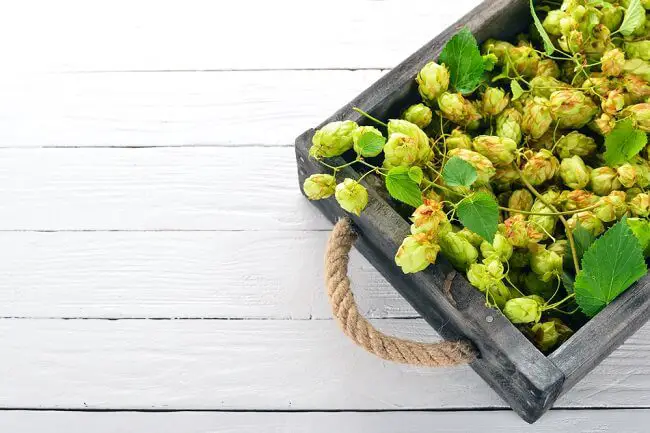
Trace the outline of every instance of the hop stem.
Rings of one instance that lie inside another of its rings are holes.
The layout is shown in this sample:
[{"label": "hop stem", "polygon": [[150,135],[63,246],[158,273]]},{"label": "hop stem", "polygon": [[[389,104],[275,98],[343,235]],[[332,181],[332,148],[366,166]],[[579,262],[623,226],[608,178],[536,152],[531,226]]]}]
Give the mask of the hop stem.
[{"label": "hop stem", "polygon": [[357,112],[363,116],[373,121],[378,124],[383,126],[385,127],[389,126],[387,124],[374,117],[357,107],[353,107],[353,110]]},{"label": "hop stem", "polygon": [[552,205],[546,201],[546,200],[530,183],[525,177],[516,163],[512,163],[518,173],[520,179],[531,193],[540,200],[540,202],[557,214],[558,217],[564,226],[568,238],[573,260],[576,274],[580,271],[579,262],[572,231],[563,215]]}]

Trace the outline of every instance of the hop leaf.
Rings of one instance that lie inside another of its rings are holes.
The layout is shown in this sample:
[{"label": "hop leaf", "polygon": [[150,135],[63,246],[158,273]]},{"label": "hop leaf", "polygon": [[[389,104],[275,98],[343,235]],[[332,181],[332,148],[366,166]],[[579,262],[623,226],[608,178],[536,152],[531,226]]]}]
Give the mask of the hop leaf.
[{"label": "hop leaf", "polygon": [[445,182],[449,186],[461,186],[470,187],[477,179],[477,172],[474,166],[459,157],[454,156],[447,161],[442,171],[442,176]]},{"label": "hop leaf", "polygon": [[524,91],[520,84],[515,80],[511,80],[511,90],[513,95],[512,100],[514,101],[520,98],[524,93]]},{"label": "hop leaf", "polygon": [[473,232],[479,235],[492,244],[497,229],[498,221],[498,205],[492,196],[485,192],[481,191],[467,197],[458,203],[457,209],[458,217],[463,225]]},{"label": "hop leaf", "polygon": [[418,207],[423,203],[422,198],[422,194],[418,183],[412,179],[409,168],[400,166],[391,169],[385,178],[386,187],[390,195],[394,198],[413,207]]},{"label": "hop leaf", "polygon": [[365,132],[361,137],[358,143],[358,147],[361,155],[365,157],[373,157],[378,155],[382,150],[385,144],[386,140],[384,137],[370,132]]},{"label": "hop leaf", "polygon": [[613,166],[623,164],[635,156],[644,148],[647,143],[647,136],[645,132],[634,128],[632,121],[628,120],[624,120],[617,123],[614,129],[606,136],[605,141],[606,152],[604,153],[604,157],[609,166]]},{"label": "hop leaf", "polygon": [[419,185],[422,181],[424,176],[423,172],[421,168],[417,166],[413,166],[409,168],[408,173],[409,178]]},{"label": "hop leaf", "polygon": [[629,4],[625,13],[623,21],[618,31],[625,36],[629,36],[642,25],[645,17],[646,12],[642,5],[640,0],[631,0]]},{"label": "hop leaf", "polygon": [[647,269],[640,244],[628,225],[625,218],[612,227],[606,233],[593,243],[582,259],[582,269],[576,278],[574,288],[577,302],[583,312],[588,316],[592,317],[635,282],[647,273]]},{"label": "hop leaf", "polygon": [[468,28],[463,28],[447,42],[438,60],[449,68],[451,85],[459,92],[465,94],[470,93],[476,89],[481,81],[485,66],[485,63],[480,53],[477,42]]},{"label": "hop leaf", "polygon": [[534,4],[534,0],[530,0],[530,9],[533,19],[535,27],[539,33],[543,41],[544,48],[547,55],[551,55],[555,50],[554,46],[551,40],[539,19],[536,14]]},{"label": "hop leaf", "polygon": [[584,254],[595,240],[595,236],[591,232],[586,229],[578,222],[577,226],[572,232],[576,249],[576,253],[579,259],[583,257]]}]

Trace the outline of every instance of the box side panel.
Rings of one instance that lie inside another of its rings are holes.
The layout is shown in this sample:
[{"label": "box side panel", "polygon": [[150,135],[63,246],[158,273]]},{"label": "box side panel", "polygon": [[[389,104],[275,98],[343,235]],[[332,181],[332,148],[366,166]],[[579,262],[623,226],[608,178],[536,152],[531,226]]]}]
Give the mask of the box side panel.
[{"label": "box side panel", "polygon": [[650,319],[650,276],[647,276],[625,292],[577,331],[571,338],[550,355],[549,359],[562,370],[566,378],[562,392],[566,392],[578,382],[590,371]]}]

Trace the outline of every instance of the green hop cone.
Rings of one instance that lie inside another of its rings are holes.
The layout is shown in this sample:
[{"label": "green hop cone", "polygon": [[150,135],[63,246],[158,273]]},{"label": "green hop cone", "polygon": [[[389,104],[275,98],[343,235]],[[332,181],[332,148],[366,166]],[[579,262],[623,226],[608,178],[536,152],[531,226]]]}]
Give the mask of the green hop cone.
[{"label": "green hop cone", "polygon": [[643,41],[625,42],[625,53],[629,59],[633,59],[637,58],[646,61],[650,61],[650,40],[641,40]]},{"label": "green hop cone", "polygon": [[638,170],[636,165],[633,165],[629,163],[625,163],[616,169],[618,177],[618,181],[626,188],[630,188],[634,187],[637,181]]},{"label": "green hop cone", "polygon": [[580,156],[575,155],[571,157],[562,159],[559,173],[565,185],[572,189],[583,189],[590,183],[590,175],[587,167]]},{"label": "green hop cone", "polygon": [[445,65],[440,65],[432,61],[428,63],[421,69],[416,78],[419,93],[425,101],[430,102],[436,100],[442,93],[447,91],[450,77],[448,69]]},{"label": "green hop cone", "polygon": [[496,136],[482,135],[475,137],[472,143],[473,150],[488,158],[493,164],[510,164],[515,158],[515,154],[517,147],[516,142],[508,138],[503,138]]},{"label": "green hop cone", "polygon": [[556,283],[551,278],[547,281],[542,281],[538,275],[532,272],[527,272],[523,277],[523,287],[525,288],[525,292],[530,295],[535,295],[540,297],[546,300],[550,299],[553,295],[555,291]]},{"label": "green hop cone", "polygon": [[625,74],[630,74],[635,75],[647,82],[650,81],[650,62],[640,59],[629,59],[624,63],[623,69]]},{"label": "green hop cone", "polygon": [[482,96],[482,106],[483,113],[489,116],[495,116],[502,112],[507,106],[509,102],[509,97],[503,89],[499,88],[492,87],[488,87],[484,92]]},{"label": "green hop cone", "polygon": [[586,91],[593,92],[600,96],[605,96],[609,92],[618,88],[619,86],[618,82],[607,77],[601,75],[592,74],[588,79],[584,81],[581,88]]},{"label": "green hop cone", "polygon": [[412,123],[423,129],[427,127],[431,123],[433,116],[432,110],[424,104],[420,103],[412,105],[406,109],[402,115],[403,119]]},{"label": "green hop cone", "polygon": [[601,9],[602,16],[600,21],[604,25],[612,32],[616,31],[620,26],[623,20],[625,10],[621,6],[617,5],[610,4],[610,7],[608,7]]},{"label": "green hop cone", "polygon": [[[530,215],[528,218],[529,223],[541,234],[542,240],[548,239],[554,231],[557,221],[557,216],[551,215]],[[553,211],[545,206],[540,200],[536,200],[531,208],[531,212],[547,214]],[[548,202],[553,202],[550,200],[545,200]]]},{"label": "green hop cone", "polygon": [[446,214],[443,210],[441,202],[433,200],[424,199],[423,204],[416,208],[411,217],[412,224],[411,227],[411,232],[413,235],[420,234],[424,234],[426,238],[437,243],[438,238],[443,235],[452,230],[451,224],[448,219]]},{"label": "green hop cone", "polygon": [[531,327],[535,344],[541,351],[546,352],[550,351],[554,347],[556,346],[559,340],[560,336],[556,328],[556,323],[552,321],[545,322],[537,323]]},{"label": "green hop cone", "polygon": [[337,121],[328,123],[320,129],[316,131],[312,139],[312,145],[309,151],[310,156],[315,158],[339,156],[353,147],[353,141],[352,134],[358,127],[357,123],[349,121]]},{"label": "green hop cone", "polygon": [[632,74],[625,74],[623,78],[623,86],[629,97],[632,102],[635,103],[645,102],[646,98],[650,97],[650,84],[644,79],[636,75]]},{"label": "green hop cone", "polygon": [[441,250],[444,255],[457,269],[466,270],[473,263],[475,263],[478,257],[478,251],[472,244],[463,237],[452,231],[450,231],[438,238]]},{"label": "green hop cone", "polygon": [[621,49],[615,48],[616,49],[609,50],[604,53],[601,59],[601,65],[602,71],[606,76],[613,77],[618,77],[623,73],[623,69],[625,64],[625,55]]},{"label": "green hop cone", "polygon": [[[532,194],[526,189],[516,189],[511,195],[508,201],[508,208],[526,211],[530,211],[533,205],[534,200]],[[511,216],[516,214],[515,212],[511,212]]]},{"label": "green hop cone", "polygon": [[574,333],[561,319],[557,318],[550,318],[549,321],[554,322],[556,330],[559,335],[558,344],[560,344],[568,339]]},{"label": "green hop cone", "polygon": [[596,202],[599,206],[592,210],[597,218],[606,223],[615,221],[627,214],[628,208],[626,201],[626,193],[622,191],[612,191],[608,196],[602,197]]},{"label": "green hop cone", "polygon": [[562,270],[563,261],[562,257],[555,252],[542,247],[531,253],[530,265],[532,270],[542,281],[547,282],[556,278],[561,274]]},{"label": "green hop cone", "polygon": [[527,247],[532,243],[536,243],[542,240],[542,234],[526,220],[525,216],[521,214],[516,214],[505,220],[504,223],[499,226],[500,231],[514,247],[522,248]]},{"label": "green hop cone", "polygon": [[[376,128],[372,126],[360,126],[352,133],[353,143],[353,149],[357,154],[361,154],[361,150],[359,147],[359,142],[361,139],[361,137],[367,133],[374,134],[383,139],[382,133]],[[382,149],[379,149],[376,153],[371,155],[365,153],[365,156],[376,156],[381,153]]]},{"label": "green hop cone", "polygon": [[450,136],[446,138],[446,145],[448,150],[457,149],[465,149],[472,150],[472,139],[469,135],[465,133],[459,128],[455,128],[451,133]]},{"label": "green hop cone", "polygon": [[604,113],[611,115],[615,115],[626,106],[626,94],[624,94],[622,90],[618,89],[609,92],[606,97],[601,103],[601,107]]},{"label": "green hop cone", "polygon": [[506,191],[511,189],[512,185],[519,180],[519,175],[515,168],[511,165],[502,165],[497,167],[494,175],[491,179],[491,183],[494,187],[500,191]]},{"label": "green hop cone", "polygon": [[571,132],[562,136],[557,142],[555,150],[557,154],[560,158],[568,158],[574,156],[578,156],[583,158],[592,156],[595,153],[597,146],[594,139],[576,131]]},{"label": "green hop cone", "polygon": [[518,249],[513,249],[513,253],[509,261],[509,265],[511,269],[513,268],[520,269],[524,268],[528,266],[529,262],[530,253],[528,249],[520,248],[516,248]]},{"label": "green hop cone", "polygon": [[521,126],[523,132],[535,139],[539,138],[548,131],[553,120],[548,101],[543,98],[535,97],[527,102],[523,109],[523,116]]},{"label": "green hop cone", "polygon": [[640,193],[635,196],[629,201],[629,210],[634,216],[646,218],[650,216],[650,195],[646,193]]},{"label": "green hop cone", "polygon": [[335,191],[336,183],[334,176],[323,174],[314,174],[305,179],[303,186],[303,190],[306,196],[311,200],[318,200],[327,198],[333,195]]},{"label": "green hop cone", "polygon": [[401,267],[403,274],[414,273],[424,270],[430,264],[435,264],[440,247],[436,244],[427,240],[425,236],[419,235],[410,235],[404,239],[396,254],[395,259],[396,264]]},{"label": "green hop cone", "polygon": [[511,258],[513,251],[513,247],[507,239],[506,237],[499,233],[496,233],[494,239],[492,243],[484,240],[480,245],[480,249],[482,256],[486,258],[492,255],[496,255],[501,262],[506,262]]},{"label": "green hop cone", "polygon": [[488,39],[483,45],[482,49],[485,54],[491,54],[495,55],[498,60],[497,64],[500,66],[504,65],[506,61],[508,52],[511,49],[515,47],[508,42],[503,41],[499,41],[492,39]]},{"label": "green hop cone", "polygon": [[522,170],[524,177],[534,186],[540,185],[547,181],[553,179],[558,172],[559,168],[559,161],[553,156],[551,152],[545,149],[542,149],[529,158]]},{"label": "green hop cone", "polygon": [[458,235],[464,238],[470,242],[474,247],[478,248],[481,244],[483,242],[483,238],[479,235],[466,228],[464,228],[456,233]]},{"label": "green hop cone", "polygon": [[533,295],[524,297],[512,299],[506,302],[503,311],[504,314],[512,323],[519,324],[538,322],[541,318],[543,301],[540,297]]},{"label": "green hop cone", "polygon": [[617,171],[607,166],[603,166],[592,170],[590,174],[590,182],[591,190],[598,195],[603,196],[607,195],[614,190],[619,190],[622,186],[618,178]]},{"label": "green hop cone", "polygon": [[479,263],[474,263],[470,265],[466,274],[469,282],[475,287],[482,291],[492,282],[493,278],[488,273],[486,265]]},{"label": "green hop cone", "polygon": [[588,191],[582,190],[574,190],[570,191],[563,191],[561,194],[560,200],[562,203],[565,211],[573,211],[581,209],[588,207],[597,203],[599,199],[596,195]]},{"label": "green hop cone", "polygon": [[602,113],[599,117],[595,118],[594,121],[589,124],[590,128],[601,135],[605,136],[612,132],[612,131],[616,125],[616,120],[606,113]]},{"label": "green hop cone", "polygon": [[468,128],[473,129],[477,126],[477,122],[482,118],[475,105],[465,98],[459,93],[453,93],[445,92],[440,95],[437,100],[441,112],[443,116],[455,123]]},{"label": "green hop cone", "polygon": [[603,222],[591,211],[584,211],[573,214],[567,221],[568,226],[572,231],[576,228],[578,224],[581,226],[594,236],[596,237],[602,234],[605,230]]},{"label": "green hop cone", "polygon": [[559,80],[555,78],[546,76],[537,76],[530,81],[530,86],[533,96],[548,99],[554,91],[562,89],[569,89],[572,87],[570,85]]},{"label": "green hop cone", "polygon": [[572,260],[569,242],[566,240],[558,240],[547,246],[548,250],[553,252],[560,256],[563,260],[563,264],[566,266],[571,266],[571,260]]},{"label": "green hop cone", "polygon": [[650,103],[641,103],[626,107],[625,109],[621,111],[621,117],[624,118],[630,117],[635,124],[636,128],[637,128],[645,132],[650,132]]},{"label": "green hop cone", "polygon": [[542,24],[547,33],[552,36],[562,36],[563,33],[561,24],[562,20],[570,16],[563,10],[557,9],[555,10],[551,10],[547,15]]},{"label": "green hop cone", "polygon": [[448,152],[448,157],[451,158],[455,156],[460,158],[471,164],[477,170],[477,184],[487,184],[494,175],[495,171],[493,164],[488,158],[474,151],[465,149],[456,148]]},{"label": "green hop cone", "polygon": [[405,120],[391,119],[388,124],[388,131],[389,137],[384,147],[384,167],[388,169],[399,166],[423,166],[433,158],[433,153],[431,149],[427,135],[416,125]]},{"label": "green hop cone", "polygon": [[586,125],[594,116],[598,112],[598,108],[592,99],[579,90],[559,90],[552,93],[549,99],[550,103],[550,110],[554,120],[558,123],[559,128],[569,128],[578,129]]},{"label": "green hop cone", "polygon": [[368,193],[365,187],[364,187],[356,181],[347,177],[343,182],[338,184],[335,189],[335,197],[340,206],[345,210],[358,216],[368,203]]},{"label": "green hop cone", "polygon": [[537,72],[537,77],[544,77],[559,78],[561,73],[560,69],[558,65],[554,60],[550,59],[544,59],[539,62]]},{"label": "green hop cone", "polygon": [[498,280],[494,282],[485,289],[486,293],[489,304],[496,305],[499,309],[503,309],[505,305],[513,296],[513,294],[509,288],[505,285],[503,281]]},{"label": "green hop cone", "polygon": [[530,46],[523,45],[522,46],[513,47],[508,50],[508,60],[509,58],[511,68],[515,70],[520,75],[526,78],[532,78],[537,74],[540,58],[538,53]]},{"label": "green hop cone", "polygon": [[643,188],[647,188],[650,184],[650,164],[645,160],[639,159],[634,163],[636,174],[636,186]]},{"label": "green hop cone", "polygon": [[521,142],[522,136],[521,124],[523,119],[522,115],[514,108],[508,108],[499,115],[496,120],[496,135],[503,138],[508,138],[514,141],[517,145]]}]

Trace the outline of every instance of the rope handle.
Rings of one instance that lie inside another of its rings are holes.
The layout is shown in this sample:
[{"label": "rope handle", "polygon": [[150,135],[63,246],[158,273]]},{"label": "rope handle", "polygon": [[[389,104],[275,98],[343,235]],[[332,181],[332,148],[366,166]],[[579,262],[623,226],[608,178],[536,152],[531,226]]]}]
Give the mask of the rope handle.
[{"label": "rope handle", "polygon": [[369,352],[383,359],[396,362],[420,366],[441,367],[466,364],[476,359],[476,352],[472,345],[464,341],[444,341],[436,343],[424,343],[411,341],[389,336],[377,330],[368,320],[361,316],[350,287],[348,272],[349,253],[356,238],[348,219],[340,219],[334,227],[327,244],[325,255],[325,283],[330,304],[335,318],[346,335],[357,344]]}]

